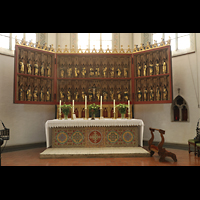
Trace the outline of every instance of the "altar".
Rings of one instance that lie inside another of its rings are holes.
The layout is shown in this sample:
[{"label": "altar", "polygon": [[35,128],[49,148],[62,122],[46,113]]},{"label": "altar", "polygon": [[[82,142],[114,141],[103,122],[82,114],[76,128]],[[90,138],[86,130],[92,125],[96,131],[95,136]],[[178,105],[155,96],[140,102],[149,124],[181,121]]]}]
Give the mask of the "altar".
[{"label": "altar", "polygon": [[108,147],[134,147],[143,146],[143,138],[144,124],[141,119],[113,119],[109,118],[90,120],[91,119],[85,120],[82,118],[71,120],[72,119],[64,120],[60,120],[56,119],[52,120],[48,120],[45,124],[46,143],[46,147],[59,148],[85,148]]}]

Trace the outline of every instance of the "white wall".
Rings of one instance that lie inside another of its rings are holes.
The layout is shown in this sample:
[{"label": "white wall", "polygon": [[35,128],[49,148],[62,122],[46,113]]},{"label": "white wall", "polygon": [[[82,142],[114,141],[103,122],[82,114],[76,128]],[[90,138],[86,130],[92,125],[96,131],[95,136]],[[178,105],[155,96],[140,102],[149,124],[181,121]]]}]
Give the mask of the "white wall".
[{"label": "white wall", "polygon": [[[135,117],[143,120],[145,124],[144,135],[144,140],[150,140],[150,134],[149,127],[164,129],[166,132],[165,137],[165,141],[171,143],[187,144],[187,140],[196,136],[196,127],[197,121],[200,117],[200,109],[198,108],[198,104],[195,93],[194,86],[197,88],[197,73],[199,78],[200,76],[200,35],[198,32],[196,35],[196,53],[189,54],[171,58],[172,60],[173,96],[174,99],[178,94],[178,88],[180,88],[180,94],[186,101],[189,107],[189,122],[171,122],[171,104],[152,104],[140,105],[138,104],[134,105],[135,113]],[[141,44],[141,36],[137,35],[140,33],[136,33],[138,34],[134,34],[134,44]],[[160,141],[159,132],[155,138],[155,141]],[[197,69],[196,60],[196,56],[198,56],[198,71]],[[193,75],[194,79],[194,84],[193,83],[191,72],[191,70]],[[190,59],[191,69],[190,71],[189,59]]]}]

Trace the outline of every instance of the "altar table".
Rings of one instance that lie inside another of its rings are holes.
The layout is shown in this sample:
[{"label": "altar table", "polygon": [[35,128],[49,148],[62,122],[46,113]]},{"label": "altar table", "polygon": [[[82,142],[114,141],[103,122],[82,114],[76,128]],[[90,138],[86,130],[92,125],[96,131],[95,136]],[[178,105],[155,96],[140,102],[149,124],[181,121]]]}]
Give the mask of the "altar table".
[{"label": "altar table", "polygon": [[66,120],[60,120],[56,119],[52,120],[48,120],[45,124],[46,144],[47,148],[52,145],[53,149],[55,147],[106,147],[113,146],[111,147],[132,146],[139,146],[137,145],[143,146],[143,138],[144,124],[141,119],[113,119],[107,118],[99,120],[97,117],[94,121],[89,118],[87,121],[82,118],[78,118],[73,120],[70,119]]}]

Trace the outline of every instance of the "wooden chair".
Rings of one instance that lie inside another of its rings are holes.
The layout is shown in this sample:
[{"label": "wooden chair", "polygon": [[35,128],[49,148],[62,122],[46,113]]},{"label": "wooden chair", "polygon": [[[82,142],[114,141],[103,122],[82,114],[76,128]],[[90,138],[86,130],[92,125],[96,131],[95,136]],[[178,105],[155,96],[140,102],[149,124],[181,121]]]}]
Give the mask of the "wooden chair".
[{"label": "wooden chair", "polygon": [[188,148],[189,153],[192,152],[193,152],[193,151],[190,150],[190,146],[193,145],[194,147],[194,153],[196,155],[197,153],[196,148],[196,144],[200,142],[198,141],[200,140],[190,139],[188,141],[189,150]]},{"label": "wooden chair", "polygon": [[[164,137],[165,131],[161,129],[149,128],[150,131],[152,136],[148,142],[149,144],[150,156],[152,157],[155,152],[157,152],[160,157],[159,161],[161,162],[165,161],[165,157],[167,156],[171,157],[174,161],[175,162],[177,162],[177,159],[175,154],[171,152],[169,152],[164,148],[162,147],[164,143]],[[161,138],[161,142],[157,145],[159,146],[156,146],[152,144],[154,139],[154,133],[152,133],[156,130],[159,131]]]},{"label": "wooden chair", "polygon": [[200,156],[200,143],[196,143],[196,145],[198,157]]}]

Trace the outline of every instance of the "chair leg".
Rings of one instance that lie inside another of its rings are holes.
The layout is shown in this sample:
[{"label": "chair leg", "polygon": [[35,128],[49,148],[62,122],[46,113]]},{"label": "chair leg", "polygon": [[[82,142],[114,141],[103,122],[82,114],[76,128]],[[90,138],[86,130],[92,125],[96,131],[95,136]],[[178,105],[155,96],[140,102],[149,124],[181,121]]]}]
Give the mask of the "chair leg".
[{"label": "chair leg", "polygon": [[190,143],[188,141],[188,145],[189,149],[188,150],[190,155],[191,150],[190,152]]}]

